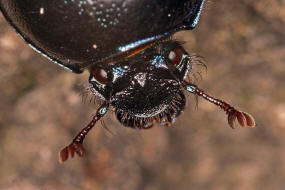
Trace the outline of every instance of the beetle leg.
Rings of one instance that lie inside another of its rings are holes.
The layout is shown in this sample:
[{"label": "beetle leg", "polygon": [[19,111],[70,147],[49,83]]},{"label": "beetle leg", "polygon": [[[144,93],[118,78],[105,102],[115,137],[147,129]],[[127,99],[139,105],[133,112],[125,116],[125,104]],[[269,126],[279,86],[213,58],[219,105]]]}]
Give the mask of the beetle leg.
[{"label": "beetle leg", "polygon": [[99,120],[107,113],[109,105],[107,102],[104,102],[98,109],[96,114],[88,125],[79,132],[77,136],[73,139],[72,143],[60,151],[59,158],[61,163],[65,162],[68,159],[69,155],[73,158],[75,153],[79,156],[81,157],[83,156],[85,151],[82,144],[85,138],[88,133],[95,125],[98,120]]},{"label": "beetle leg", "polygon": [[213,97],[207,94],[202,90],[200,89],[195,85],[188,82],[184,81],[183,85],[185,90],[198,96],[200,96],[206,100],[218,106],[223,110],[225,111],[228,116],[228,123],[230,127],[234,129],[235,128],[234,123],[234,122],[237,118],[238,123],[243,127],[247,126],[250,127],[255,127],[255,119],[249,114],[245,112],[241,111],[238,110],[229,104],[223,101]]}]

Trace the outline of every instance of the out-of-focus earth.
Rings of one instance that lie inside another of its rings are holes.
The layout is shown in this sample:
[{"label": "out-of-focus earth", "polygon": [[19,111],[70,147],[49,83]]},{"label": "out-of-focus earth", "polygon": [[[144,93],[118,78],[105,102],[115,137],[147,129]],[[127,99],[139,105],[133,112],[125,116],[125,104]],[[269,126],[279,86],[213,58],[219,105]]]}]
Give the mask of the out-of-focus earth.
[{"label": "out-of-focus earth", "polygon": [[65,190],[75,190],[79,189],[90,190],[226,190],[285,190],[285,38],[285,1],[275,0],[252,1],[244,0],[237,1],[221,0],[207,2],[198,27],[193,31],[187,31],[177,34],[175,38],[186,42],[185,47],[189,52],[198,54],[204,57],[207,63],[208,71],[203,73],[203,79],[197,82],[200,88],[215,96],[220,98],[253,115],[258,125],[254,128],[238,128],[233,130],[228,126],[224,112],[204,100],[199,100],[198,109],[195,108],[195,98],[189,94],[187,108],[172,127],[157,126],[149,130],[141,131],[122,127],[110,112],[104,120],[104,124],[113,132],[109,132],[99,123],[85,139],[86,156],[82,158],[76,157],[61,165],[58,161],[58,151],[69,144],[78,131],[86,125],[96,111],[96,105],[82,100],[79,86],[87,82],[88,74],[77,75],[61,68],[45,59],[26,45],[0,15],[0,189],[7,190]]}]

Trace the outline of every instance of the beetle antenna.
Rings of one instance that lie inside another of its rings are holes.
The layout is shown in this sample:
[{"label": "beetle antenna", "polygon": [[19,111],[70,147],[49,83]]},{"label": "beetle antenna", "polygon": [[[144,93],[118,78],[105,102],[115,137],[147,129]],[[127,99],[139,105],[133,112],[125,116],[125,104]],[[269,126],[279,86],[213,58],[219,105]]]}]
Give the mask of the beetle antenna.
[{"label": "beetle antenna", "polygon": [[255,127],[255,119],[249,114],[245,112],[241,111],[238,110],[229,104],[223,101],[213,97],[207,94],[202,90],[200,89],[195,85],[188,82],[184,81],[183,85],[185,90],[196,95],[201,97],[210,102],[218,106],[223,110],[225,111],[228,116],[228,123],[230,127],[234,129],[235,128],[234,123],[237,118],[238,123],[243,127],[247,126],[250,127]]},{"label": "beetle antenna", "polygon": [[79,156],[81,157],[83,156],[85,151],[83,145],[82,145],[85,138],[89,131],[94,127],[98,120],[99,120],[106,114],[108,110],[109,104],[106,100],[98,109],[95,116],[93,118],[87,126],[81,130],[73,140],[72,143],[60,151],[59,158],[61,163],[65,162],[68,159],[69,155],[73,158],[75,153]]}]

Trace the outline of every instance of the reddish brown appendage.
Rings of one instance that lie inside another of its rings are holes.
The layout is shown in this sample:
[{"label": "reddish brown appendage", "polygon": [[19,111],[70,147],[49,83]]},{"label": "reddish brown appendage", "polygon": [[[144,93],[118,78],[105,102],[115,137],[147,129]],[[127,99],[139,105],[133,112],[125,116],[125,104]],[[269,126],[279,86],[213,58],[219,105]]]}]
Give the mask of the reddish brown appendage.
[{"label": "reddish brown appendage", "polygon": [[221,109],[225,111],[228,116],[228,123],[230,127],[234,129],[235,127],[235,121],[237,120],[239,124],[243,127],[255,127],[255,119],[248,113],[235,109],[234,107],[223,101],[215,98],[207,94],[202,90],[197,87],[196,85],[185,82],[184,86],[190,86],[193,90],[194,91],[193,93],[199,96],[216,105],[220,107]]},{"label": "reddish brown appendage", "polygon": [[84,155],[85,151],[85,150],[82,144],[86,136],[91,129],[95,126],[96,122],[102,118],[102,117],[106,114],[101,112],[102,108],[107,108],[108,104],[106,102],[98,109],[96,114],[88,125],[79,132],[77,136],[73,139],[72,143],[60,151],[59,155],[59,159],[60,163],[62,163],[69,159],[69,155],[72,159],[74,157],[75,153],[79,156],[81,157]]}]

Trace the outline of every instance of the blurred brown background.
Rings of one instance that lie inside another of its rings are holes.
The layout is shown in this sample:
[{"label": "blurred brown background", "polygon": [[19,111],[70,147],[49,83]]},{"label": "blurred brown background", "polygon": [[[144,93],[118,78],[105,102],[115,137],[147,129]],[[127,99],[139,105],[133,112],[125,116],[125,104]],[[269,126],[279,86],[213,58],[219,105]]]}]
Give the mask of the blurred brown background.
[{"label": "blurred brown background", "polygon": [[246,128],[230,129],[227,125],[224,113],[211,104],[200,100],[198,111],[194,105],[192,96],[188,97],[189,103],[184,113],[171,128],[155,127],[150,130],[140,131],[124,128],[109,114],[104,121],[115,135],[111,134],[99,125],[88,136],[85,142],[87,154],[84,158],[76,158],[63,164],[58,164],[58,151],[70,142],[80,129],[86,125],[96,110],[94,104],[83,103],[79,94],[78,85],[87,82],[88,74],[75,75],[53,64],[29,48],[8,25],[1,15],[0,22],[0,189],[9,190],[32,190],[36,189],[69,190],[85,189],[90,190],[187,190],[191,189],[202,190],[280,190],[285,189],[285,30],[285,2],[278,0],[251,1],[245,0],[236,1],[219,0],[207,2],[198,27],[193,31],[183,32],[177,35],[178,39],[187,41],[185,46],[189,52],[195,52],[207,59],[208,71],[198,85],[211,94],[224,99],[243,110],[251,113],[256,117],[257,127],[253,129]]}]

